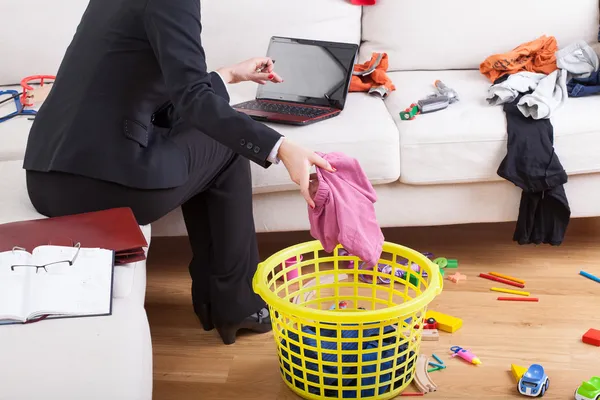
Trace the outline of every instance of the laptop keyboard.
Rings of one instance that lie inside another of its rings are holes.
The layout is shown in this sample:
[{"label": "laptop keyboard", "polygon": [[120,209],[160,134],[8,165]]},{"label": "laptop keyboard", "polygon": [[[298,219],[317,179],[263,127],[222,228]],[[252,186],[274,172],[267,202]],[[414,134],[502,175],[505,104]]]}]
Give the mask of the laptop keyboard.
[{"label": "laptop keyboard", "polygon": [[289,115],[302,116],[310,118],[314,118],[332,112],[328,109],[301,106],[285,103],[250,101],[236,105],[235,107],[241,109],[254,110],[273,113]]}]

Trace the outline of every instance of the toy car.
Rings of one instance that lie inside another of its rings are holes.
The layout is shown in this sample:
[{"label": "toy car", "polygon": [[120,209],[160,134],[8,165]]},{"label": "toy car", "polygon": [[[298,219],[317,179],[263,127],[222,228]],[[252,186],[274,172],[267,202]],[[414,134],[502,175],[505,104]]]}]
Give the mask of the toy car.
[{"label": "toy car", "polygon": [[532,364],[518,382],[518,390],[520,394],[532,397],[543,396],[549,388],[549,377],[546,375],[542,366],[538,364]]},{"label": "toy car", "polygon": [[[424,321],[423,329],[438,329],[438,325],[437,321],[433,318],[429,318]],[[419,327],[419,324],[417,324],[413,327],[416,329],[420,328]]]},{"label": "toy car", "polygon": [[575,392],[575,400],[600,400],[600,377],[592,377],[589,381],[583,382]]}]

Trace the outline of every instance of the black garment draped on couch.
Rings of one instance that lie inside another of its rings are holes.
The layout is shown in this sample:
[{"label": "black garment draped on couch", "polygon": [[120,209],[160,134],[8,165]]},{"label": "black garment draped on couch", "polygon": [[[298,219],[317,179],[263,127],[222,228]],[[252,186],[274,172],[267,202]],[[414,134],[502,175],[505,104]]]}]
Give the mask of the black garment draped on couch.
[{"label": "black garment draped on couch", "polygon": [[554,150],[553,141],[554,134],[552,125],[549,119],[536,119],[525,117],[517,107],[520,98],[527,93],[522,93],[512,102],[503,105],[506,116],[508,137],[507,154],[501,163],[497,172],[499,176],[511,182],[523,190],[520,203],[519,214],[513,239],[521,245],[528,244],[543,244],[560,245],[563,241],[570,218],[571,213],[564,186],[568,179],[567,175]]}]

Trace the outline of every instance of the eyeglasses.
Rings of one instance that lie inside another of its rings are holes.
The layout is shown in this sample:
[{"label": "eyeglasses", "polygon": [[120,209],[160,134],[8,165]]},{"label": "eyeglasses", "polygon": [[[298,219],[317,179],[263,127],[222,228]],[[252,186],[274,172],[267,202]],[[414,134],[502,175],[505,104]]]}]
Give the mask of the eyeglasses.
[{"label": "eyeglasses", "polygon": [[[36,275],[41,269],[48,273],[48,267],[53,267],[60,264],[68,264],[68,266],[73,266],[78,256],[80,249],[80,243],[77,243],[73,246],[77,249],[72,259],[68,260],[57,261],[41,265],[30,265],[26,264],[20,265],[11,265],[11,271],[15,271],[15,268],[36,268]],[[26,249],[15,247],[12,251],[19,250],[24,251]]]}]

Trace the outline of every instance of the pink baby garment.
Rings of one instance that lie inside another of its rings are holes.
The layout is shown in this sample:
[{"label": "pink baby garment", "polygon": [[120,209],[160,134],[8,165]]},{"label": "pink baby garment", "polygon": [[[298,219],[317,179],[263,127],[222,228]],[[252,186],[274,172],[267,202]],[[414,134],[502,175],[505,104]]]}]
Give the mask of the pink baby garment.
[{"label": "pink baby garment", "polygon": [[315,209],[309,209],[310,233],[315,239],[319,240],[326,251],[331,253],[339,243],[350,253],[360,258],[369,266],[375,266],[378,262],[381,255],[384,237],[376,217],[374,205],[377,199],[376,193],[357,160],[340,153],[331,153],[327,154],[317,153],[330,163],[337,171],[333,173],[316,167],[318,181],[311,182],[311,190],[315,204]]}]

